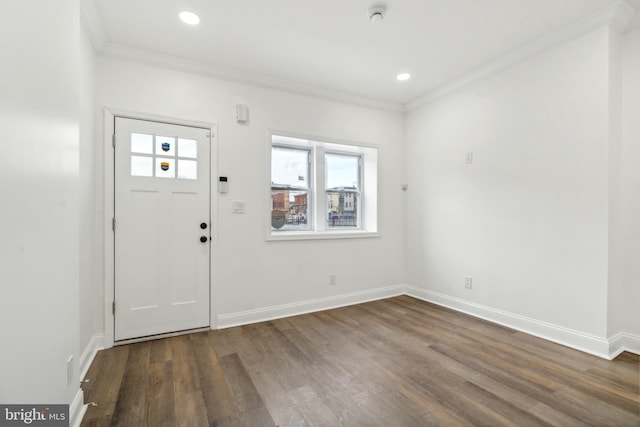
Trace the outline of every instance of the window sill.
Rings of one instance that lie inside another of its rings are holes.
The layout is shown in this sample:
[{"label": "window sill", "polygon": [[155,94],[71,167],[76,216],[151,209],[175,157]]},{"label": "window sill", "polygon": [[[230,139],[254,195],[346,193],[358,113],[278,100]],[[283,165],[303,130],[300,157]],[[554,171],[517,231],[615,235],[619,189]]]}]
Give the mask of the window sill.
[{"label": "window sill", "polygon": [[307,232],[291,231],[279,232],[276,234],[272,233],[266,237],[266,241],[289,241],[312,240],[331,240],[348,239],[371,238],[377,238],[381,236],[380,233],[363,230],[349,230],[347,231],[337,231],[315,232]]}]

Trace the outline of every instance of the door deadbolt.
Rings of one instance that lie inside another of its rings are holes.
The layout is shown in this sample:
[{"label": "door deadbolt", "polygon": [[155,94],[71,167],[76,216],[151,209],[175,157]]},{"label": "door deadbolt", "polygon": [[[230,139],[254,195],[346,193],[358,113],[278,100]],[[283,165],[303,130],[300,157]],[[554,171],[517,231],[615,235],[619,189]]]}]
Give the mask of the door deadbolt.
[{"label": "door deadbolt", "polygon": [[200,224],[200,228],[204,230],[205,229],[207,228],[207,223],[204,222]]}]

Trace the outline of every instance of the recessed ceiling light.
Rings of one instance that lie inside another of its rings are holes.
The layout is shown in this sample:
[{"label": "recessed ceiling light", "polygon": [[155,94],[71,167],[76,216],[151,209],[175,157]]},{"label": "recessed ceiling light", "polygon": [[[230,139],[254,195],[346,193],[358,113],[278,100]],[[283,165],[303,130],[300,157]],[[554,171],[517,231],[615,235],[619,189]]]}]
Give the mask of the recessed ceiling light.
[{"label": "recessed ceiling light", "polygon": [[398,81],[405,81],[410,79],[411,75],[407,73],[402,73],[398,75],[396,77]]},{"label": "recessed ceiling light", "polygon": [[200,20],[200,18],[195,13],[188,11],[181,11],[179,15],[180,19],[185,23],[189,25],[195,25],[199,24]]}]

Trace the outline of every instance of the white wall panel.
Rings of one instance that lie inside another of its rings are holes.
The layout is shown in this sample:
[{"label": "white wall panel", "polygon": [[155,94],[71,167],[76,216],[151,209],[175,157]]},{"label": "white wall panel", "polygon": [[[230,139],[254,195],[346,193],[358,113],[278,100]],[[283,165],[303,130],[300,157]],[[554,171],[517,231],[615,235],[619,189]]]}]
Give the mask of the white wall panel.
[{"label": "white wall panel", "polygon": [[612,332],[625,332],[640,337],[640,317],[638,307],[640,302],[640,169],[637,164],[637,160],[640,156],[640,25],[636,25],[634,29],[622,38],[622,103],[623,107],[622,122],[622,193],[621,197],[623,209],[622,220],[622,277],[620,286],[612,297],[614,306],[615,314],[612,318]]},{"label": "white wall panel", "polygon": [[79,272],[80,286],[79,292],[80,300],[80,348],[85,349],[94,336],[104,334],[104,315],[102,310],[104,294],[104,279],[103,262],[104,256],[103,227],[104,207],[102,199],[98,197],[103,187],[103,169],[102,156],[98,158],[96,153],[102,153],[102,143],[99,131],[102,127],[98,119],[102,118],[96,104],[96,57],[92,47],[83,29],[81,29],[79,46],[80,60],[79,76],[80,96],[80,139],[79,226],[80,268]]},{"label": "white wall panel", "polygon": [[[78,103],[79,53],[79,0],[35,1],[8,0],[2,4],[4,10],[0,17],[0,49],[3,59],[0,69],[0,132],[2,148],[0,230],[0,336],[3,344],[0,353],[0,403],[71,403],[78,394],[79,324],[78,286],[79,280],[78,185],[79,167]],[[67,383],[67,359],[74,355],[70,384]]]},{"label": "white wall panel", "polygon": [[[608,216],[608,30],[602,29],[546,51],[437,100],[419,110],[409,113],[407,119],[407,165],[409,177],[407,252],[409,259],[409,283],[431,291],[600,337],[607,338]],[[473,276],[473,289],[464,289],[464,276]],[[465,164],[466,152],[473,152],[473,164]]]}]

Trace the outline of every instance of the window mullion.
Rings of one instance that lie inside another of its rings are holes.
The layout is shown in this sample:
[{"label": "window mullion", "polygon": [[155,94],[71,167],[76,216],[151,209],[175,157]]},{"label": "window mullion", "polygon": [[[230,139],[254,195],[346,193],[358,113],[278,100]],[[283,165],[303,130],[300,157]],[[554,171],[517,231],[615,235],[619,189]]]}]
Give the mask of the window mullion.
[{"label": "window mullion", "polygon": [[364,164],[363,154],[358,157],[358,180],[359,178],[358,187],[358,194],[357,219],[359,228],[364,228]]},{"label": "window mullion", "polygon": [[318,231],[326,229],[326,206],[327,200],[326,196],[325,173],[326,173],[325,166],[325,151],[323,146],[317,146],[315,150],[315,161],[313,162],[315,165],[315,194],[314,201],[315,199],[316,230]]},{"label": "window mullion", "polygon": [[311,230],[315,232],[316,213],[314,212],[315,202],[315,193],[314,186],[315,184],[314,173],[315,175],[313,162],[314,150],[309,148],[308,153],[308,172],[309,180],[307,194],[307,212],[309,224],[311,225]]}]

